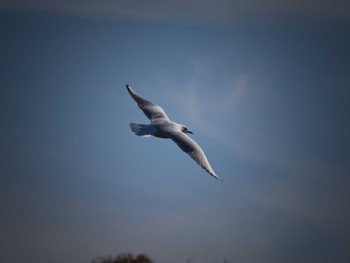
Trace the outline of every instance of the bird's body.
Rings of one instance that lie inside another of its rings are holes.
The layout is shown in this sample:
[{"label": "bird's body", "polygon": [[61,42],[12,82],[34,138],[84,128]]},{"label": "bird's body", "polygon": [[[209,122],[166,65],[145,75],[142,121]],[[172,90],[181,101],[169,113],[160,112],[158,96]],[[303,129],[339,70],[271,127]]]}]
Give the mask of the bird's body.
[{"label": "bird's body", "polygon": [[178,127],[172,122],[170,122],[163,125],[152,124],[150,125],[154,125],[157,131],[152,135],[159,138],[161,138],[167,139],[171,138],[169,132],[171,132],[177,130]]},{"label": "bird's body", "polygon": [[140,108],[151,121],[151,124],[142,124],[130,123],[131,130],[137,135],[145,137],[154,136],[160,138],[164,138],[173,140],[176,144],[194,160],[204,169],[211,175],[217,179],[219,178],[214,171],[208,161],[203,151],[198,144],[189,137],[186,133],[193,133],[185,126],[177,123],[170,120],[164,111],[161,107],[151,102],[144,99],[139,96],[133,91],[129,85],[126,85],[128,91],[133,98],[137,103]]},{"label": "bird's body", "polygon": [[182,127],[181,125],[171,121],[165,120],[154,120],[150,125],[154,127],[156,131],[153,135],[154,136],[160,138],[171,138],[170,134],[173,132],[182,132]]},{"label": "bird's body", "polygon": [[133,132],[137,135],[145,137],[151,136],[155,136],[155,137],[167,139],[171,138],[170,133],[173,132],[180,132],[182,127],[178,124],[169,120],[159,120],[155,119],[157,120],[152,121],[152,123],[147,125],[145,124],[141,124],[131,123],[131,128]]}]

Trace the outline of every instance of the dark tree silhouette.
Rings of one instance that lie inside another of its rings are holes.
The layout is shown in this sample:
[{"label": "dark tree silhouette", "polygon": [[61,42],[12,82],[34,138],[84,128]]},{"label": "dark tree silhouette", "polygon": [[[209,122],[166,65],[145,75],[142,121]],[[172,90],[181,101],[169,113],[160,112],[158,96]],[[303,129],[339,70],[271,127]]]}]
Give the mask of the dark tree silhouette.
[{"label": "dark tree silhouette", "polygon": [[106,258],[101,257],[96,259],[91,262],[93,263],[154,263],[149,257],[143,254],[141,254],[135,257],[132,254],[128,253],[126,254],[120,254],[113,258],[114,257],[109,256]]}]

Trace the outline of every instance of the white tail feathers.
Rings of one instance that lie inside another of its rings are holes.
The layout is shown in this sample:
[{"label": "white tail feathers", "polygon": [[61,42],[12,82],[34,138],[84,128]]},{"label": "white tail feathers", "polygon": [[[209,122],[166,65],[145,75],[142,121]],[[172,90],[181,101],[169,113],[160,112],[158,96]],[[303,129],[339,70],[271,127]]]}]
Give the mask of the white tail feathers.
[{"label": "white tail feathers", "polygon": [[146,137],[148,137],[154,134],[154,129],[148,125],[134,123],[130,123],[130,126],[133,133],[139,136]]}]

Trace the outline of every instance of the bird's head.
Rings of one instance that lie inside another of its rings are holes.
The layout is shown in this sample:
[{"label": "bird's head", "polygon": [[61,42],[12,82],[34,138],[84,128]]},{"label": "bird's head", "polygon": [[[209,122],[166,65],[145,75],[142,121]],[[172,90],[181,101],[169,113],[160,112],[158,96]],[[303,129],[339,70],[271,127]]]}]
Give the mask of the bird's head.
[{"label": "bird's head", "polygon": [[182,132],[187,133],[193,134],[194,133],[189,130],[188,129],[185,125],[181,125],[182,129]]}]

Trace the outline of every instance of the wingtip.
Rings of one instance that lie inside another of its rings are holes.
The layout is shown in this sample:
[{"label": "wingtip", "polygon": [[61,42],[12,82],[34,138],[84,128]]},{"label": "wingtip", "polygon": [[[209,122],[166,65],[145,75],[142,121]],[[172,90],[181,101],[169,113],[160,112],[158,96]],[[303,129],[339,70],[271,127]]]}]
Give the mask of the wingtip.
[{"label": "wingtip", "polygon": [[224,180],[215,175],[214,177],[220,181],[223,182]]},{"label": "wingtip", "polygon": [[126,84],[126,87],[128,91],[130,94],[134,93],[134,92],[129,84]]},{"label": "wingtip", "polygon": [[224,180],[219,177],[214,173],[212,173],[208,171],[210,174],[211,175],[216,179],[223,182],[223,181]]}]

